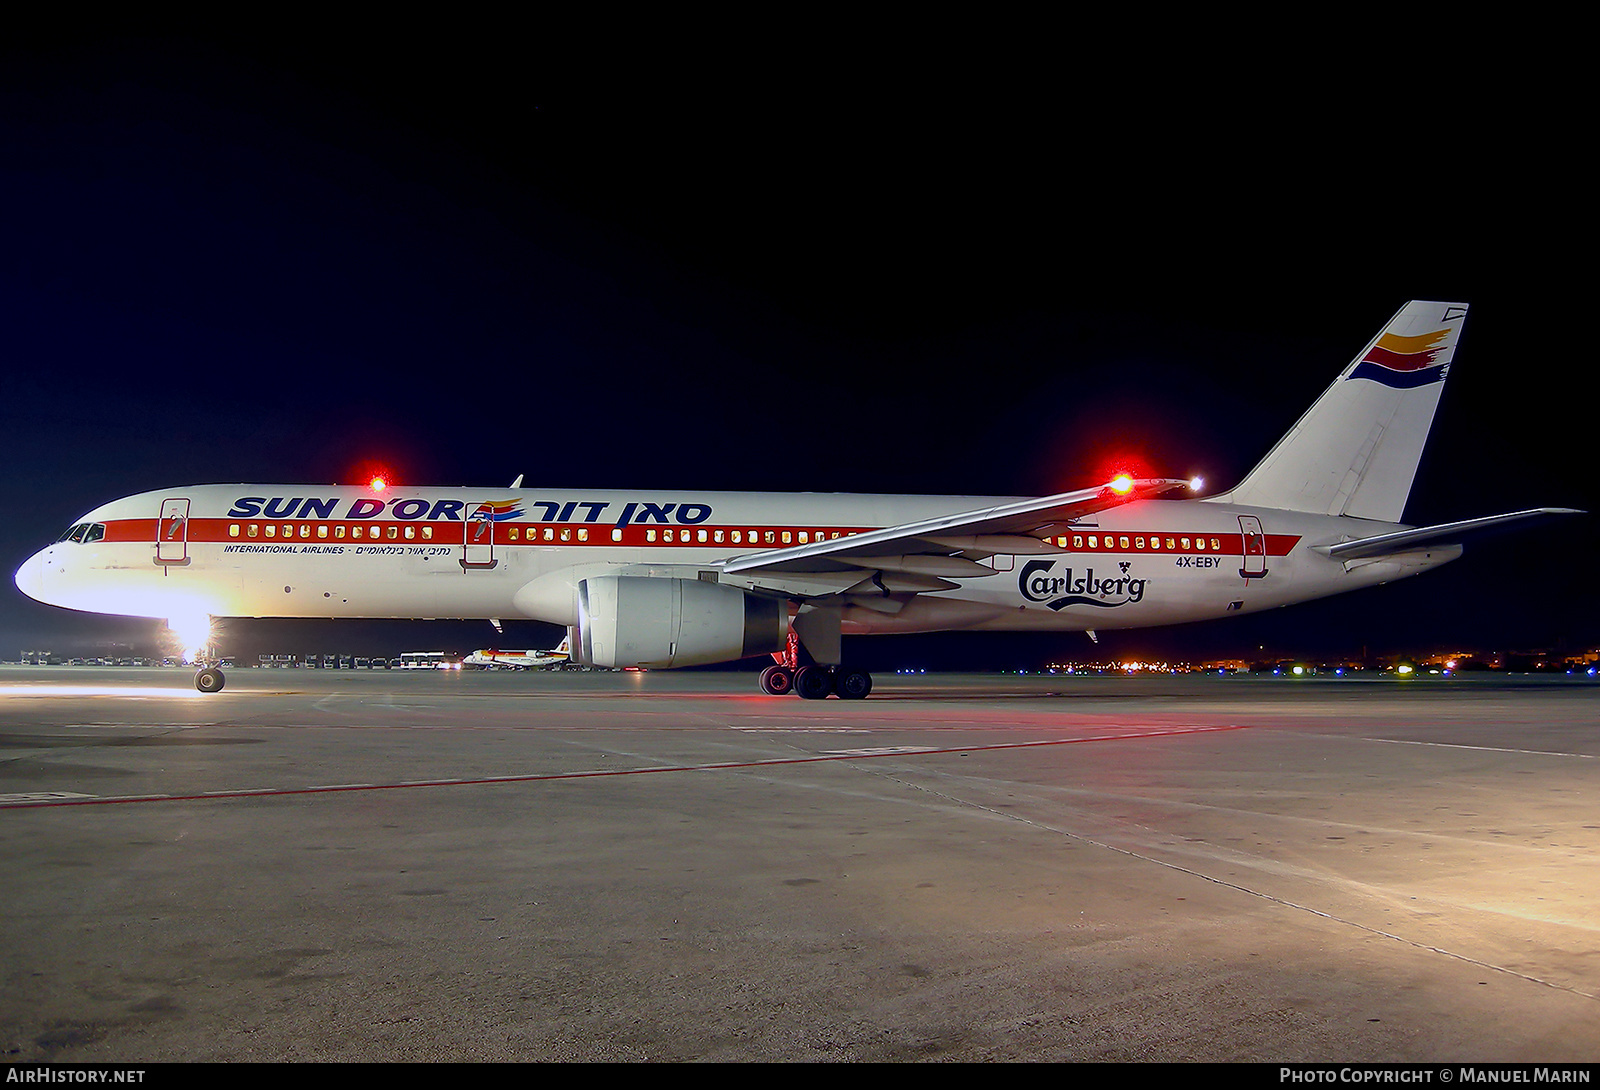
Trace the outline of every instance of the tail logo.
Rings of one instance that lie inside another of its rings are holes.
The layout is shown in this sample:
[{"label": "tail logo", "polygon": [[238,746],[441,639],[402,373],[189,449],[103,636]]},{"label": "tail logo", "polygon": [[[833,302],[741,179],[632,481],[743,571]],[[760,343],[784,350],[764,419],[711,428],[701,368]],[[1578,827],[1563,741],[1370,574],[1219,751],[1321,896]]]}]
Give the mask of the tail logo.
[{"label": "tail logo", "polygon": [[1448,361],[1448,344],[1443,343],[1452,331],[1447,328],[1411,337],[1387,333],[1382,335],[1357,363],[1348,376],[1349,380],[1366,379],[1394,389],[1411,389],[1443,380],[1448,370],[1448,362],[1437,361],[1442,353]]}]

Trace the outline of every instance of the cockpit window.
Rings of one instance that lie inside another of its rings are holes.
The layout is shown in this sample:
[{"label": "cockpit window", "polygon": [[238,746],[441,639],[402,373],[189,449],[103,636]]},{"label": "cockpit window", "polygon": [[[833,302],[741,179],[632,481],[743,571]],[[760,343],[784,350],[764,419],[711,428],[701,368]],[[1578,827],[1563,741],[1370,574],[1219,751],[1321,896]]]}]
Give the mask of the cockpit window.
[{"label": "cockpit window", "polygon": [[73,525],[56,540],[60,542],[70,541],[76,543],[86,543],[99,541],[104,539],[106,528],[105,524],[86,524]]}]

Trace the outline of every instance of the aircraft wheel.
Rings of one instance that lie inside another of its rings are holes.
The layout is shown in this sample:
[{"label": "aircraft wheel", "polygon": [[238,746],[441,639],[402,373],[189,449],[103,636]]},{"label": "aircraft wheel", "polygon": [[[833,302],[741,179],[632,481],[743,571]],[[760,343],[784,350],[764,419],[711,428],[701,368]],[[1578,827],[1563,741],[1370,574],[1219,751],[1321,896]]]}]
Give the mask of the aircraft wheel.
[{"label": "aircraft wheel", "polygon": [[794,680],[794,690],[803,699],[825,699],[833,690],[833,681],[832,672],[829,668],[819,665],[808,665],[800,669],[796,674]]},{"label": "aircraft wheel", "polygon": [[840,699],[861,699],[867,696],[872,688],[872,679],[869,673],[859,670],[840,671],[835,678],[835,690]]},{"label": "aircraft wheel", "polygon": [[760,685],[763,691],[770,695],[787,695],[792,689],[794,685],[794,674],[784,666],[774,665],[768,667],[761,672],[760,679]]},{"label": "aircraft wheel", "polygon": [[200,670],[195,676],[195,686],[201,693],[213,693],[221,691],[225,684],[225,678],[221,670],[212,667]]}]

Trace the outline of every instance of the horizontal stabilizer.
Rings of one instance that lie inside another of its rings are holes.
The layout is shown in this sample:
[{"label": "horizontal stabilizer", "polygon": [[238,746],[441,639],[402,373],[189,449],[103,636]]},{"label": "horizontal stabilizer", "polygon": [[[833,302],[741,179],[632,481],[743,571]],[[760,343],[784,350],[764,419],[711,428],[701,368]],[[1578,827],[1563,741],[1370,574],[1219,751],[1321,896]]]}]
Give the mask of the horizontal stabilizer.
[{"label": "horizontal stabilizer", "polygon": [[1459,545],[1465,538],[1503,527],[1515,522],[1561,515],[1586,513],[1580,510],[1564,508],[1540,508],[1424,527],[1414,528],[1346,542],[1320,549],[1332,558],[1339,560],[1353,560],[1410,551],[1426,546],[1446,543]]}]

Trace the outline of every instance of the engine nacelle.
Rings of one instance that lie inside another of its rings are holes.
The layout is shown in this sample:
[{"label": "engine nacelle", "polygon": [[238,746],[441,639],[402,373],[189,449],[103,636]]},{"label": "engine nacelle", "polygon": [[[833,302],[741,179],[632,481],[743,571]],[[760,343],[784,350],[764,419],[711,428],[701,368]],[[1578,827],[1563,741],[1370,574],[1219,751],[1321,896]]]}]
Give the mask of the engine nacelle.
[{"label": "engine nacelle", "polygon": [[578,582],[578,639],[571,645],[580,662],[605,667],[675,667],[721,662],[784,650],[787,641],[788,619],[784,601],[756,596],[736,588],[699,580],[641,576],[596,576]]}]

